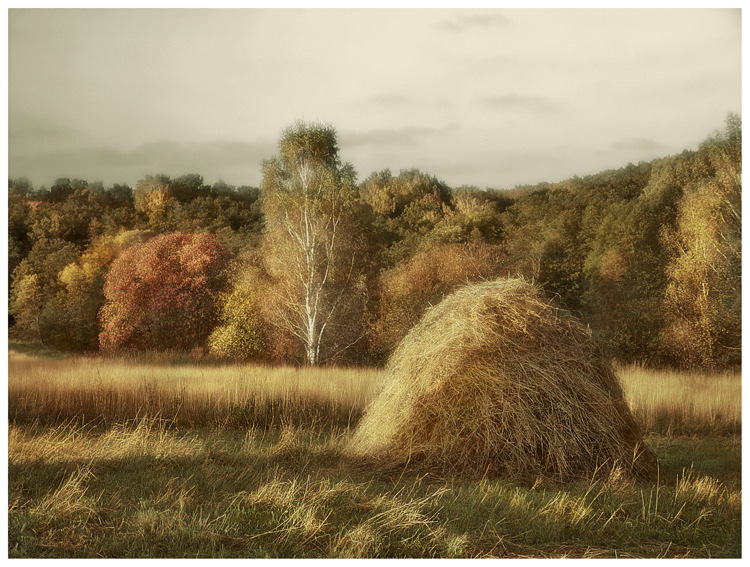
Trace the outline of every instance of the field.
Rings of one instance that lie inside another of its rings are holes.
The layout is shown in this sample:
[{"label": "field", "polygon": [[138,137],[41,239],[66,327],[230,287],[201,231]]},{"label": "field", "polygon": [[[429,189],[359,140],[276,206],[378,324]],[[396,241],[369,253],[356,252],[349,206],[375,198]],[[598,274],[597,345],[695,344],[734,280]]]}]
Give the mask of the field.
[{"label": "field", "polygon": [[306,369],[200,364],[155,356],[147,361],[58,357],[12,345],[9,355],[9,557],[689,557],[741,557],[741,382],[739,373],[706,375],[624,368],[619,373],[627,398],[661,464],[658,482],[640,483],[617,476],[562,485],[545,482],[522,484],[500,479],[455,479],[369,467],[347,458],[341,449],[383,376],[378,370]]}]

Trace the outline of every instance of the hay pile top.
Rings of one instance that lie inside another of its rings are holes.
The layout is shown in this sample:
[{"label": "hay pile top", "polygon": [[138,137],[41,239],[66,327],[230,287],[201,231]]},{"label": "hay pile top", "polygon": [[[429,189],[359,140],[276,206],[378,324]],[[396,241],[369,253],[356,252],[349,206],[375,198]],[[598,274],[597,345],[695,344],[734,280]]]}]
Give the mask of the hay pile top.
[{"label": "hay pile top", "polygon": [[547,478],[562,480],[608,474],[614,467],[643,477],[651,474],[657,465],[654,456],[643,444],[641,434],[629,410],[615,374],[589,333],[571,314],[546,302],[536,286],[520,279],[505,279],[465,286],[426,312],[421,321],[408,333],[389,360],[385,387],[369,406],[348,447],[352,455],[377,459],[382,465],[437,469],[444,474],[504,476],[514,478]]}]

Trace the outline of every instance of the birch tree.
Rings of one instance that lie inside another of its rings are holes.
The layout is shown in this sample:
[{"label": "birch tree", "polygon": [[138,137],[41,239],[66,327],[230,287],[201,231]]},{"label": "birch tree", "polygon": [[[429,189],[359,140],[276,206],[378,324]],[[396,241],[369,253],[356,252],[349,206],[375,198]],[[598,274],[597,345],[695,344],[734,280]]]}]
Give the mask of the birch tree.
[{"label": "birch tree", "polygon": [[[277,283],[275,290],[279,323],[298,340],[303,348],[305,361],[311,365],[319,364],[326,355],[326,348],[331,347],[331,325],[346,308],[356,290],[358,277],[354,214],[357,199],[354,170],[350,164],[341,164],[338,155],[336,133],[329,125],[298,123],[283,132],[279,144],[279,155],[264,162],[262,183],[263,207],[266,218],[265,253],[267,268]],[[346,344],[337,344],[338,349]]]}]

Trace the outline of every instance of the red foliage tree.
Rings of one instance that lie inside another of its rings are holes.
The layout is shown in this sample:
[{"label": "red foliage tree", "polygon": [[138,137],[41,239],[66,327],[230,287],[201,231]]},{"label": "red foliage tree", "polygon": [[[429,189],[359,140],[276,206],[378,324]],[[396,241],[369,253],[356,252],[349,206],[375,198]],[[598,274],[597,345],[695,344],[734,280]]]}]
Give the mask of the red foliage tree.
[{"label": "red foliage tree", "polygon": [[100,312],[102,327],[99,346],[104,350],[186,350],[203,346],[214,325],[216,314],[216,301],[224,285],[224,272],[230,257],[229,253],[216,237],[210,234],[195,234],[174,233],[155,237],[146,242],[129,247],[113,263],[104,284],[105,304]]}]

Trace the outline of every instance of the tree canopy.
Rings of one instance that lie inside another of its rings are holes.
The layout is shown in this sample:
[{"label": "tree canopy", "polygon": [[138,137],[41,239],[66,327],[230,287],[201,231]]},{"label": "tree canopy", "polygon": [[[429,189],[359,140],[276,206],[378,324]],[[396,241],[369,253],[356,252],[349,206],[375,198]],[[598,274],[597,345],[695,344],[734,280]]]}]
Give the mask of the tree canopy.
[{"label": "tree canopy", "polygon": [[340,159],[337,133],[331,125],[299,122],[281,132],[277,154],[263,162],[261,187],[206,184],[199,174],[146,176],[133,188],[61,177],[49,188],[34,188],[27,179],[10,179],[8,192],[9,320],[12,336],[66,350],[201,349],[216,357],[282,363],[376,364],[381,362],[424,311],[463,283],[517,275],[540,284],[548,297],[577,314],[618,361],[658,365],[725,367],[741,363],[741,119],[729,114],[724,129],[713,133],[696,149],[583,177],[504,190],[449,186],[431,174],[416,169],[375,171],[359,183],[354,168]]}]

